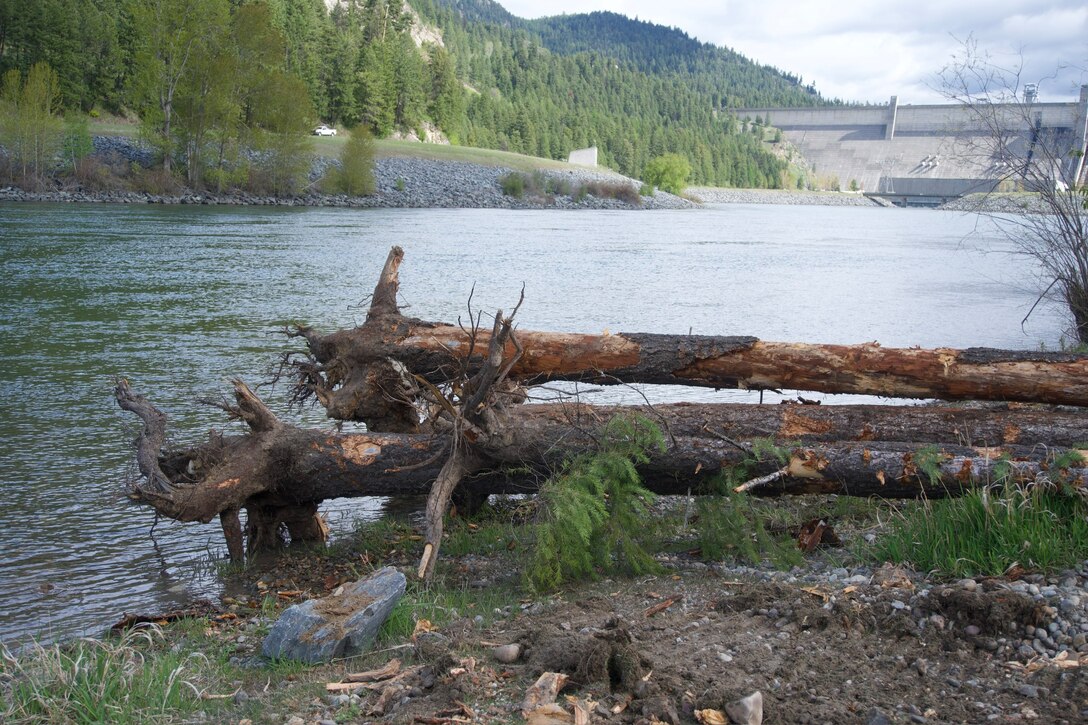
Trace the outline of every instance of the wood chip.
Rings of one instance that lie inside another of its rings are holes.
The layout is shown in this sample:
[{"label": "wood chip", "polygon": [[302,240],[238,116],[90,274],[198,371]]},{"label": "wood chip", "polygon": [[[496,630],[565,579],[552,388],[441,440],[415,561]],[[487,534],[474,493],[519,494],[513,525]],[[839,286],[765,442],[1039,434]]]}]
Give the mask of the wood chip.
[{"label": "wood chip", "polygon": [[342,682],[353,683],[357,683],[374,682],[388,679],[396,675],[400,671],[401,665],[401,660],[397,659],[392,659],[386,665],[381,668],[357,673],[349,673],[342,678]]},{"label": "wood chip", "polygon": [[526,692],[521,707],[522,715],[528,718],[530,713],[544,706],[554,702],[559,692],[569,679],[565,674],[553,672],[544,672]]},{"label": "wood chip", "polygon": [[671,597],[648,608],[644,611],[644,616],[648,618],[666,610],[676,603],[683,600],[683,596],[679,596]]},{"label": "wood chip", "polygon": [[728,721],[722,711],[711,709],[704,709],[702,710],[695,710],[694,714],[698,722],[702,725],[725,725]]}]

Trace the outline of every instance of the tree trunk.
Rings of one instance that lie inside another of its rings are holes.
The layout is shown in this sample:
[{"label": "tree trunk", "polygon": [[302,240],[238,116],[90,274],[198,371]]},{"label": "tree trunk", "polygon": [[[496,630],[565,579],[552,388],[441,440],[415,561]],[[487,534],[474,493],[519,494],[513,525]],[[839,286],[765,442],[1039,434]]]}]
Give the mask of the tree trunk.
[{"label": "tree trunk", "polygon": [[[480,432],[469,453],[450,457],[450,436],[433,434],[360,433],[339,434],[301,429],[279,422],[241,382],[235,382],[238,405],[229,409],[233,417],[248,421],[250,434],[215,438],[206,443],[139,464],[147,480],[133,487],[132,497],[179,521],[209,521],[220,515],[232,557],[240,550],[237,510],[247,508],[248,549],[252,551],[279,546],[286,531],[292,541],[324,539],[325,532],[315,505],[328,498],[432,494],[434,505],[444,510],[450,491],[432,486],[436,480],[460,481],[458,491],[469,498],[494,493],[527,493],[572,456],[592,450],[603,426],[613,415],[637,413],[652,419],[665,431],[668,448],[639,469],[647,488],[661,494],[722,494],[721,472],[733,471],[733,479],[773,476],[772,482],[748,488],[753,494],[823,493],[894,498],[949,495],[1008,476],[1025,481],[1044,474],[1078,485],[1088,473],[1078,461],[1055,465],[1062,450],[1038,444],[1044,439],[1083,440],[1083,414],[1054,412],[1052,424],[1036,411],[830,406],[671,405],[652,408],[598,408],[582,405],[523,406],[506,412],[501,431]],[[166,417],[120,382],[116,393],[121,406],[140,415],[146,424],[137,445],[141,455],[162,442]],[[748,439],[770,433],[779,439],[779,450],[759,461]],[[942,444],[934,437],[957,433],[976,446]],[[902,440],[914,436],[922,442],[872,440],[877,431]]]},{"label": "tree trunk", "polygon": [[[895,397],[1038,402],[1088,407],[1088,355],[983,349],[896,349],[869,343],[858,345],[829,345],[759,341],[756,337],[636,334],[592,335],[518,330],[517,337],[525,351],[509,374],[529,385],[554,380],[587,381],[597,383],[650,383],[758,390],[787,389]],[[374,294],[375,303],[364,325],[323,336],[304,326],[292,334],[306,338],[309,355],[293,361],[299,373],[298,398],[315,395],[333,419],[364,421],[371,430],[417,431],[420,417],[411,402],[412,374],[439,385],[453,379],[464,366],[479,367],[490,338],[485,330],[475,335],[460,326],[414,320],[401,316],[395,304],[402,250],[393,248]]]}]

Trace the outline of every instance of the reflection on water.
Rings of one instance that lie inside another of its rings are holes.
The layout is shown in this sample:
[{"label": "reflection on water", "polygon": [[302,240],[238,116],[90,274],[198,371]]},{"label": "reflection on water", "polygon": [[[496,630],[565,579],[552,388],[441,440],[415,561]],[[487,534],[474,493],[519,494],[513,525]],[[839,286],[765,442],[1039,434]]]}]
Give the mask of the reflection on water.
[{"label": "reflection on water", "polygon": [[[176,442],[192,441],[225,424],[219,411],[194,401],[224,391],[231,376],[259,382],[275,354],[288,346],[276,329],[293,321],[309,321],[324,329],[353,325],[365,317],[362,304],[392,243],[406,248],[400,297],[409,314],[426,319],[456,320],[474,283],[477,309],[508,308],[527,285],[519,324],[530,329],[756,335],[771,340],[854,343],[877,339],[884,345],[1032,347],[1056,344],[1061,326],[1055,310],[1038,311],[1023,332],[1019,321],[1033,300],[1030,272],[1003,254],[1001,240],[970,235],[975,219],[931,211],[807,207],[733,206],[681,212],[520,212],[485,210],[313,210],[0,204],[0,331],[3,335],[0,426],[5,556],[0,573],[0,638],[33,633],[65,635],[97,630],[127,611],[163,609],[193,594],[216,594],[214,562],[223,555],[218,527],[156,521],[148,510],[127,504],[122,483],[133,475],[130,446],[138,423],[118,410],[111,396],[114,376],[122,374],[170,415],[169,435]],[[325,507],[337,532],[380,511],[377,501],[336,501]],[[735,391],[669,389],[650,392],[654,400],[753,400]],[[592,394],[600,402],[640,402],[638,394],[622,387]],[[309,425],[332,427],[318,410],[291,417]],[[260,390],[277,411],[284,411],[283,390]]]}]

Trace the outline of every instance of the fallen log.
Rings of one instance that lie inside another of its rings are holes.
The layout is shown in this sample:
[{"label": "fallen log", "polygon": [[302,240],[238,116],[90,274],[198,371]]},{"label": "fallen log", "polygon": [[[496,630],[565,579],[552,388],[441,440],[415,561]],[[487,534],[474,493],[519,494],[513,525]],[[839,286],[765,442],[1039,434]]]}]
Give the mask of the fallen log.
[{"label": "fallen log", "polygon": [[[1019,481],[1058,480],[1080,487],[1088,474],[1081,459],[1060,449],[1039,445],[1025,434],[1044,436],[1064,425],[1068,439],[1083,430],[1081,414],[1055,414],[1060,426],[1033,427],[1036,411],[992,411],[991,432],[1018,430],[1015,440],[989,440],[979,446],[868,440],[863,437],[873,426],[855,427],[861,407],[808,406],[797,414],[786,410],[794,406],[678,405],[641,408],[554,405],[518,407],[508,411],[504,427],[491,435],[484,431],[473,443],[473,455],[482,459],[460,482],[462,496],[535,492],[542,480],[571,457],[593,449],[604,425],[613,415],[637,413],[656,421],[666,433],[668,447],[639,469],[647,488],[661,494],[723,494],[722,472],[769,480],[742,489],[757,495],[823,493],[894,498],[940,497],[1008,478]],[[336,433],[301,429],[279,420],[241,381],[235,381],[235,405],[225,406],[231,416],[247,422],[249,434],[214,437],[202,444],[150,458],[151,448],[164,439],[166,417],[122,380],[115,391],[120,406],[139,415],[145,424],[137,443],[145,481],[135,484],[130,496],[179,521],[210,521],[219,515],[232,557],[244,557],[239,510],[248,511],[246,534],[250,551],[278,546],[281,527],[286,527],[292,541],[321,541],[326,536],[316,506],[323,500],[343,497],[420,495],[429,493],[448,459],[451,443],[448,434]],[[813,421],[855,431],[855,440],[788,442],[761,456],[744,429],[725,423],[741,417],[741,408],[748,408],[760,425],[779,423],[795,427],[802,412]],[[886,408],[880,410],[889,427],[896,412],[909,413],[921,429],[927,419],[955,426],[956,416],[975,412],[938,408]]]},{"label": "fallen log", "polygon": [[[524,351],[510,370],[510,376],[529,385],[558,380],[600,383],[652,383],[755,390],[787,389],[906,398],[1015,401],[1088,406],[1088,356],[1061,352],[1012,351],[983,348],[955,349],[882,348],[879,344],[829,345],[762,341],[748,336],[663,335],[636,333],[593,335],[518,330],[517,336]],[[288,333],[306,339],[307,351],[286,361],[298,372],[297,400],[315,396],[333,419],[364,421],[372,430],[419,431],[420,415],[414,404],[417,390],[414,376],[439,385],[481,365],[490,340],[487,330],[404,318],[396,304],[402,250],[394,246],[382,272],[366,321],[360,326],[323,335],[304,325]],[[506,346],[507,358],[515,354],[511,344]]]}]

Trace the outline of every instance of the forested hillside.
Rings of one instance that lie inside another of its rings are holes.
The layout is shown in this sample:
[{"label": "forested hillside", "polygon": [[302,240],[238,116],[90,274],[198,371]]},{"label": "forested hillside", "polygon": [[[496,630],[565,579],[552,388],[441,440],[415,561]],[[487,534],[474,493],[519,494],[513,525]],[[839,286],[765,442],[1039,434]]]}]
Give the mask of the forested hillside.
[{"label": "forested hillside", "polygon": [[[35,63],[44,62],[57,73],[56,108],[68,110],[138,114],[169,165],[172,158],[192,181],[224,173],[230,150],[260,138],[268,143],[322,120],[350,127],[360,123],[379,136],[433,122],[455,142],[563,159],[572,148],[598,145],[602,163],[637,177],[650,159],[671,151],[691,161],[693,182],[737,186],[778,186],[784,163],[762,147],[764,129],[739,122],[727,110],[744,105],[806,105],[822,100],[798,78],[752,63],[734,52],[699,43],[681,32],[605,12],[529,21],[518,19],[490,0],[359,0],[341,0],[328,10],[324,0],[0,0],[0,66],[9,96]],[[439,28],[441,42],[417,42],[411,30],[423,24]]]}]

